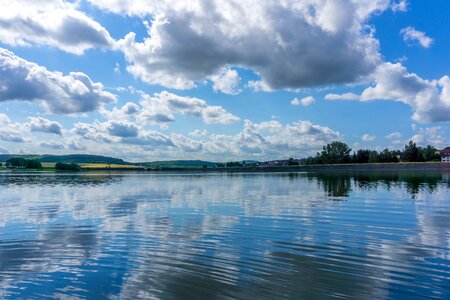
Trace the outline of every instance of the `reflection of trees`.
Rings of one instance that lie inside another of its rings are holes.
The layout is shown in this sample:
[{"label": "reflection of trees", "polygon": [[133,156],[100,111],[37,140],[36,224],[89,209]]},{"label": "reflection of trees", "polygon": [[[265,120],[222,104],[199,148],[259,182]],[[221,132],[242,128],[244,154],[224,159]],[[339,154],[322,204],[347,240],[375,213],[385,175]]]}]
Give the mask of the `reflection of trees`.
[{"label": "reflection of trees", "polygon": [[305,174],[308,178],[317,180],[319,186],[321,186],[326,194],[330,197],[348,197],[352,189],[352,182],[357,190],[374,190],[379,188],[383,188],[389,191],[393,187],[398,187],[403,186],[407,192],[414,198],[421,192],[433,193],[437,188],[449,175],[438,172],[398,172],[394,173],[388,172],[372,172],[344,172],[310,173]]},{"label": "reflection of trees", "polygon": [[322,187],[326,194],[330,197],[348,197],[351,190],[351,177],[343,174],[337,173],[308,173],[307,176],[312,179],[316,179],[319,186]]}]

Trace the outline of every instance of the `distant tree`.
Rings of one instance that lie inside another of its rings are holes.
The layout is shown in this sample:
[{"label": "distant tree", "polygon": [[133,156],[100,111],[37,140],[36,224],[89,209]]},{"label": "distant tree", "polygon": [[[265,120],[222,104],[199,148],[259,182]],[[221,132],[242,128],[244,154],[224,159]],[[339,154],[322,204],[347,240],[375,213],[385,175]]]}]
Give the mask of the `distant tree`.
[{"label": "distant tree", "polygon": [[376,163],[380,162],[379,160],[379,156],[377,151],[370,151],[369,156],[369,161],[367,162],[372,163]]},{"label": "distant tree", "polygon": [[353,158],[353,162],[356,163],[368,163],[369,161],[369,156],[371,151],[366,149],[361,149],[354,153]]},{"label": "distant tree", "polygon": [[238,162],[227,162],[226,165],[227,168],[234,167],[242,167],[243,165],[242,163]]},{"label": "distant tree", "polygon": [[434,147],[430,145],[429,145],[425,148],[421,148],[421,154],[424,161],[439,161],[440,159],[440,155],[437,149]]},{"label": "distant tree", "polygon": [[7,160],[6,165],[8,167],[23,168],[34,169],[38,169],[42,168],[42,166],[40,162],[36,160],[32,159],[30,160],[20,157],[14,157]]},{"label": "distant tree", "polygon": [[78,164],[74,163],[70,163],[70,164],[58,162],[55,166],[55,169],[59,171],[80,171],[81,167]]},{"label": "distant tree", "polygon": [[324,146],[320,156],[321,161],[326,164],[341,164],[350,162],[350,154],[351,150],[346,143],[338,141],[334,141]]},{"label": "distant tree", "polygon": [[26,168],[31,169],[41,169],[42,167],[41,163],[39,161],[32,159],[34,160],[27,160],[26,164]]},{"label": "distant tree", "polygon": [[6,166],[9,167],[16,167],[25,168],[27,165],[27,160],[21,157],[15,157],[8,159],[6,162]]},{"label": "distant tree", "polygon": [[417,162],[421,160],[419,147],[413,142],[412,141],[408,141],[410,142],[406,145],[405,146],[402,154],[402,158],[404,161],[413,162]]},{"label": "distant tree", "polygon": [[0,167],[4,166],[2,165],[4,164],[0,163]]},{"label": "distant tree", "polygon": [[297,166],[299,165],[298,161],[294,160],[293,158],[289,158],[288,163],[289,166]]}]

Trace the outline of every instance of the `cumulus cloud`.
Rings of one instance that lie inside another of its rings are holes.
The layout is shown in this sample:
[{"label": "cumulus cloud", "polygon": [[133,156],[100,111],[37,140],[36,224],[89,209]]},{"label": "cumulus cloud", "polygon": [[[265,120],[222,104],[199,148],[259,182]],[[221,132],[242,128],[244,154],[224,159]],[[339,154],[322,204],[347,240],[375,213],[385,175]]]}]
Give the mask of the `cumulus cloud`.
[{"label": "cumulus cloud", "polygon": [[28,123],[26,124],[30,129],[30,131],[39,132],[50,133],[60,135],[62,135],[62,129],[63,129],[60,123],[53,121],[40,117],[29,117],[28,119]]},{"label": "cumulus cloud", "polygon": [[428,48],[433,44],[434,40],[426,35],[424,32],[419,31],[412,27],[406,27],[401,30],[400,33],[402,36],[404,41],[409,44],[417,43],[424,48]]},{"label": "cumulus cloud", "polygon": [[204,152],[221,157],[233,157],[246,158],[250,157],[266,159],[267,158],[277,158],[287,156],[291,157],[293,156],[297,157],[312,154],[330,141],[340,139],[341,137],[340,133],[331,129],[328,127],[314,124],[309,121],[300,121],[285,125],[275,120],[259,123],[254,123],[245,119],[243,130],[235,135],[212,134],[206,139],[202,141]]},{"label": "cumulus cloud", "polygon": [[400,64],[384,63],[378,67],[373,76],[374,85],[365,89],[360,95],[352,94],[337,95],[331,94],[326,96],[325,99],[332,100],[341,100],[345,99],[352,100],[368,101],[373,100],[392,100],[401,102],[411,106],[415,110],[412,117],[414,121],[423,122],[429,122],[450,121],[450,77],[444,76],[438,80],[426,80],[413,73],[409,73],[404,66]]},{"label": "cumulus cloud", "polygon": [[[186,156],[191,157],[194,152],[196,158],[217,160],[236,159],[246,159],[251,158],[264,160],[285,157],[300,157],[315,154],[322,146],[331,141],[342,139],[341,133],[325,126],[314,124],[309,121],[302,120],[284,125],[277,120],[273,120],[257,123],[245,120],[242,129],[236,133],[230,134],[210,134],[204,130],[198,130],[191,132],[188,136],[181,133],[173,133],[169,136],[155,130],[147,130],[139,125],[130,123],[126,126],[124,131],[120,130],[120,134],[113,135],[111,131],[112,125],[117,126],[112,121],[87,123],[77,123],[71,131],[77,136],[72,140],[77,140],[77,144],[82,144],[77,138],[83,139],[90,143],[92,147],[98,148],[125,147],[134,147],[124,151],[142,152],[145,157],[147,150],[161,159],[178,159]],[[128,127],[138,127],[138,134],[128,134]],[[66,142],[68,149],[76,149]]]},{"label": "cumulus cloud", "polygon": [[104,91],[102,84],[93,82],[86,74],[78,72],[72,72],[65,76],[61,73],[48,71],[46,68],[25,60],[15,55],[6,49],[0,48],[0,101],[18,100],[19,101],[38,101],[48,112],[63,114],[71,114],[92,111],[98,108],[100,104],[116,101],[116,97],[111,93]]},{"label": "cumulus cloud", "polygon": [[81,142],[77,140],[72,140],[67,143],[67,147],[71,150],[78,151],[83,151],[87,149],[87,147]]},{"label": "cumulus cloud", "polygon": [[408,9],[408,5],[409,5],[407,0],[399,0],[401,1],[392,3],[391,8],[392,11],[395,12],[406,12]]},{"label": "cumulus cloud", "polygon": [[56,150],[61,150],[65,148],[63,144],[59,142],[53,141],[44,141],[39,143],[39,146]]},{"label": "cumulus cloud", "polygon": [[373,141],[377,138],[375,136],[368,134],[364,134],[361,139],[363,140],[361,141],[369,142]]},{"label": "cumulus cloud", "polygon": [[5,114],[0,113],[0,140],[7,142],[23,143],[32,141],[31,139],[25,136],[26,131],[26,127],[22,124],[16,123],[11,122],[10,118]]},{"label": "cumulus cloud", "polygon": [[87,140],[110,144],[117,143],[136,145],[142,146],[148,148],[164,146],[173,146],[173,143],[169,137],[159,132],[151,130],[145,130],[132,122],[114,121],[100,122],[96,121],[92,123],[82,123],[80,122],[75,124],[72,132],[81,137]]},{"label": "cumulus cloud", "polygon": [[403,136],[402,135],[400,132],[396,131],[394,132],[393,132],[385,136],[386,139],[399,139]]},{"label": "cumulus cloud", "polygon": [[200,142],[191,139],[181,134],[172,134],[171,137],[174,144],[177,147],[183,152],[198,152],[202,150],[203,144]]},{"label": "cumulus cloud", "polygon": [[189,135],[195,138],[199,138],[204,137],[208,135],[208,131],[206,129],[200,130],[201,129],[197,129],[189,133]]},{"label": "cumulus cloud", "polygon": [[269,86],[269,84],[261,80],[256,80],[258,81],[252,80],[247,83],[247,87],[255,91],[256,92],[271,92],[275,91]]},{"label": "cumulus cloud", "polygon": [[[90,0],[91,4],[114,13],[139,16],[143,19],[151,19],[150,23],[145,23],[149,35],[139,42],[135,33],[131,32],[118,42],[118,48],[122,50],[128,63],[127,70],[145,82],[178,89],[189,89],[196,86],[196,82],[211,78],[225,68],[234,66],[253,70],[270,89],[296,88],[338,83],[351,82],[370,73],[380,60],[378,41],[374,38],[371,30],[366,27],[368,19],[374,14],[389,8],[390,0],[368,1],[342,0],[267,1],[245,0],[241,1],[197,0],[188,2],[179,0],[147,1]],[[234,72],[227,71],[226,77],[234,83],[238,75]],[[228,82],[225,89],[214,80],[214,85],[217,90],[230,92]],[[256,86],[257,81],[248,86]]]},{"label": "cumulus cloud", "polygon": [[128,122],[124,122],[110,121],[107,125],[107,131],[110,135],[120,137],[127,138],[134,137],[138,136],[139,131],[139,127],[136,125],[132,123]]},{"label": "cumulus cloud", "polygon": [[178,113],[185,115],[202,118],[205,123],[210,124],[229,124],[239,121],[238,117],[230,113],[220,106],[213,106],[207,105],[206,101],[195,97],[186,97],[180,96],[164,91],[160,93],[156,93],[152,96],[144,94],[140,102],[141,109],[136,117],[138,120],[152,124],[158,124],[172,122],[175,120],[174,114]]},{"label": "cumulus cloud", "polygon": [[289,103],[294,106],[308,106],[314,103],[315,101],[314,97],[310,96],[306,97],[301,99],[295,98]]},{"label": "cumulus cloud", "polygon": [[227,94],[234,95],[238,94],[243,90],[239,89],[240,81],[241,80],[237,71],[229,68],[222,68],[218,73],[213,75],[209,78],[212,82],[214,91],[218,91]]},{"label": "cumulus cloud", "polygon": [[450,141],[445,138],[445,128],[441,126],[432,126],[434,127],[416,128],[412,128],[417,132],[409,139],[422,146],[432,145],[438,148],[443,148],[449,145]]},{"label": "cumulus cloud", "polygon": [[106,118],[110,120],[127,120],[134,117],[140,110],[140,106],[132,102],[128,102],[120,108],[114,107],[111,111],[107,110],[104,106],[99,107],[99,112]]},{"label": "cumulus cloud", "polygon": [[360,98],[360,96],[354,93],[346,93],[342,94],[327,94],[325,97],[326,100],[359,100]]},{"label": "cumulus cloud", "polygon": [[0,42],[14,46],[43,45],[54,46],[64,51],[79,55],[89,48],[113,48],[114,42],[107,30],[98,23],[76,9],[76,4],[71,3],[60,0],[39,1],[27,0],[5,0],[0,5]]}]

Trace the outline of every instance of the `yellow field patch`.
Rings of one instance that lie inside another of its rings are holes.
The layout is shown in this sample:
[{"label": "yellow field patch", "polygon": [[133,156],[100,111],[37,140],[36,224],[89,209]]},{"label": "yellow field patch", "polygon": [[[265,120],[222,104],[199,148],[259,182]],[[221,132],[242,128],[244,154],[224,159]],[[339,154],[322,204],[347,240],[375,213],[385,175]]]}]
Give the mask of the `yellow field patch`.
[{"label": "yellow field patch", "polygon": [[130,165],[113,164],[97,163],[91,163],[89,164],[78,164],[82,167],[80,168],[85,168],[90,169],[88,168],[97,169],[106,169],[110,168],[117,169],[139,169],[142,167]]}]

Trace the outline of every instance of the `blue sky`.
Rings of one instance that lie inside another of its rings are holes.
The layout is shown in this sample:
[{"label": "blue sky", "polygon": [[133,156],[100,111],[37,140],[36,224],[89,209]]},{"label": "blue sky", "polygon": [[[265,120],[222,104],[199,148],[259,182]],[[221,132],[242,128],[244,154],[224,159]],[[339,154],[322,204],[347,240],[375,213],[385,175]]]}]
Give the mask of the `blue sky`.
[{"label": "blue sky", "polygon": [[343,140],[353,148],[400,148],[411,139],[421,145],[431,144],[439,148],[450,145],[448,126],[450,119],[450,43],[449,2],[442,0],[430,1],[308,0],[263,2],[252,0],[238,1],[142,1],[96,0],[70,1],[52,0],[41,3],[25,0],[2,2],[0,8],[0,153],[85,153],[110,155],[134,161],[168,159],[205,159],[223,161],[234,159],[267,159],[309,156],[332,140]]}]

